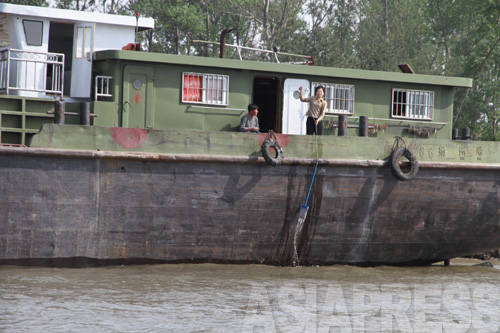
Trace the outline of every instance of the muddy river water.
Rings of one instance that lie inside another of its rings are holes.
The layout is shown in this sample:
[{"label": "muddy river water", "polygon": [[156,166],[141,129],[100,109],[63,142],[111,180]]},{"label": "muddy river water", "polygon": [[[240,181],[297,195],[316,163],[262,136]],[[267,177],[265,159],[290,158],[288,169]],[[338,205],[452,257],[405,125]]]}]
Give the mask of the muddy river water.
[{"label": "muddy river water", "polygon": [[450,266],[436,265],[425,267],[358,267],[344,266],[287,268],[256,265],[187,264],[103,267],[74,269],[4,266],[0,268],[0,332],[392,332],[497,332],[500,327],[500,263],[493,261],[494,267],[473,266],[478,262],[467,260],[453,260]]}]

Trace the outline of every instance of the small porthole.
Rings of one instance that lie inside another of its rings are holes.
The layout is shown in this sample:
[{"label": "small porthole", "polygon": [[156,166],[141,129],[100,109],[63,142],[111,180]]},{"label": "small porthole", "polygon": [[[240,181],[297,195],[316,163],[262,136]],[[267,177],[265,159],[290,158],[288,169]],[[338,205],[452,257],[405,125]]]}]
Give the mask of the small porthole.
[{"label": "small porthole", "polygon": [[137,79],[133,82],[133,85],[136,90],[140,90],[142,88],[143,84],[143,82],[141,80]]}]

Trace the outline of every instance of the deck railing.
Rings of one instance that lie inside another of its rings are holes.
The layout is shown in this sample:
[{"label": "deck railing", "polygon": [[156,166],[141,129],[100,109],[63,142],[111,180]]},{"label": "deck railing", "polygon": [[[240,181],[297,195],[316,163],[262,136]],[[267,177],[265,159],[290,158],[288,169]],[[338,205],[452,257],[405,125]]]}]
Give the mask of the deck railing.
[{"label": "deck railing", "polygon": [[39,52],[11,49],[0,50],[0,93],[9,95],[16,91],[32,92],[58,95],[62,96],[64,85],[64,54]]}]

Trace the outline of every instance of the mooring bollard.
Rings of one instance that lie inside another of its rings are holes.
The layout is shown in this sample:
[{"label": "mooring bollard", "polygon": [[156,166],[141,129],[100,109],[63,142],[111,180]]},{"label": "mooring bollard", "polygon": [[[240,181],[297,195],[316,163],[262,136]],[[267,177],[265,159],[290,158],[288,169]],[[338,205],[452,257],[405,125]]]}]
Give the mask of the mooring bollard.
[{"label": "mooring bollard", "polygon": [[470,132],[470,128],[463,128],[462,131],[462,140],[469,140],[471,139]]},{"label": "mooring bollard", "polygon": [[359,136],[362,137],[367,137],[368,135],[368,117],[366,116],[360,116],[359,119]]},{"label": "mooring bollard", "polygon": [[64,125],[65,121],[65,101],[63,100],[57,100],[55,101],[54,118],[54,124]]},{"label": "mooring bollard", "polygon": [[339,115],[338,120],[338,136],[346,136],[347,132],[347,116],[345,115]]},{"label": "mooring bollard", "polygon": [[458,128],[453,128],[452,133],[452,140],[458,140],[459,138],[459,132]]},{"label": "mooring bollard", "polygon": [[83,125],[90,125],[90,102],[81,102],[80,109],[80,124]]}]

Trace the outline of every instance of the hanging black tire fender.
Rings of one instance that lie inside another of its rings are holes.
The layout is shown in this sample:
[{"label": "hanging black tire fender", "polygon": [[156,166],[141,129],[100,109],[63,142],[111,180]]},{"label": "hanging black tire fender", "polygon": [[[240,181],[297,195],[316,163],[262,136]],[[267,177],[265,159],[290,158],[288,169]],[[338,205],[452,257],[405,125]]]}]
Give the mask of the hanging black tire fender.
[{"label": "hanging black tire fender", "polygon": [[[268,139],[263,142],[263,143],[261,147],[261,151],[264,158],[266,162],[272,166],[276,166],[282,163],[283,157],[283,150],[276,140],[272,139]],[[270,150],[271,147],[275,148],[274,149],[274,155]]]},{"label": "hanging black tire fender", "polygon": [[[399,147],[392,152],[390,156],[390,164],[389,164],[391,172],[393,176],[400,180],[405,181],[410,180],[414,178],[418,172],[419,168],[418,162],[414,154],[408,149],[404,147]],[[399,164],[399,160],[401,156],[406,157],[410,163],[410,167],[409,170],[402,170]]]}]

